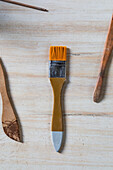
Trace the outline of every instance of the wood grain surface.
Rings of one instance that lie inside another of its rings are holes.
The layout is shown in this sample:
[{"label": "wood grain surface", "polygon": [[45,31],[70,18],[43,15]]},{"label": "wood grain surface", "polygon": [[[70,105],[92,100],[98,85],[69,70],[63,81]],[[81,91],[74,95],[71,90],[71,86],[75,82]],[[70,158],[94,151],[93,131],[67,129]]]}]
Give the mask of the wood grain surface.
[{"label": "wood grain surface", "polygon": [[[2,127],[2,122],[0,122],[0,170],[39,170],[43,169],[48,170],[58,170],[62,169],[69,170],[113,170],[113,68],[112,57],[109,66],[105,88],[103,92],[103,100],[98,104],[93,102],[93,92],[98,76],[100,64],[109,25],[113,11],[113,0],[64,0],[60,1],[46,0],[32,0],[32,5],[43,7],[48,9],[50,13],[45,13],[0,2],[0,56],[2,59],[6,68],[9,79],[10,89],[17,113],[22,125],[24,144],[13,141],[4,134]],[[65,135],[64,146],[61,153],[56,153],[52,144],[50,131],[52,114],[53,100],[52,88],[48,77],[49,69],[49,47],[52,45],[62,45],[68,47],[68,57],[67,80],[67,84],[65,88],[64,96],[62,97],[64,118],[66,133]],[[31,0],[18,0],[21,2],[31,4]],[[0,109],[3,104],[0,101]],[[2,109],[0,113],[2,117]]]}]

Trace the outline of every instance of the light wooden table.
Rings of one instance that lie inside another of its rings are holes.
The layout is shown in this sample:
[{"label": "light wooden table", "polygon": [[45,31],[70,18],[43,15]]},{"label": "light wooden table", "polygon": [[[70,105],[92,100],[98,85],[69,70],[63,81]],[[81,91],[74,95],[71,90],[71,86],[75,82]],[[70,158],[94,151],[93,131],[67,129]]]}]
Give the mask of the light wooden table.
[{"label": "light wooden table", "polygon": [[[94,170],[113,170],[113,68],[113,62],[111,62],[108,77],[106,92],[102,101],[98,105],[92,101],[92,97],[99,71],[100,63],[107,34],[109,24],[113,10],[113,0],[61,0],[63,1],[53,0],[23,0],[22,2],[43,7],[49,9],[49,13],[45,13],[0,2],[0,55],[6,67],[9,78],[11,92],[17,112],[22,124],[24,142],[23,144],[15,142],[6,136],[3,131],[1,121],[0,124],[0,170],[39,170],[43,169],[48,170]],[[64,120],[65,118],[66,133],[65,144],[62,153],[56,153],[53,147],[51,140],[50,128],[53,102],[52,88],[48,78],[48,71],[49,47],[52,45],[65,45],[70,49],[69,62],[69,68],[68,73],[69,77],[69,81],[65,90],[64,99],[65,113]],[[0,115],[3,114],[1,110]]]}]

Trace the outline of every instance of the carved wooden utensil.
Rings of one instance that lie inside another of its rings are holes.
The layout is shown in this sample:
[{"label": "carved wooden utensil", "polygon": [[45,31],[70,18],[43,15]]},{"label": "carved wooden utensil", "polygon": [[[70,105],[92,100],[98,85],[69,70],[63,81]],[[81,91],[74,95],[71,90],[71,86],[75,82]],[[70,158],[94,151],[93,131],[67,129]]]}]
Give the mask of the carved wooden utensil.
[{"label": "carved wooden utensil", "polygon": [[106,41],[103,55],[102,59],[100,72],[96,86],[94,91],[94,95],[93,98],[94,102],[99,102],[100,97],[103,83],[103,79],[105,74],[106,67],[110,56],[113,48],[113,14],[112,16],[111,23],[109,28],[107,37]]},{"label": "carved wooden utensil", "polygon": [[4,131],[9,138],[10,136],[10,138],[19,142],[21,141],[20,136],[19,123],[18,125],[17,119],[11,104],[7,91],[6,86],[5,78],[4,74],[2,61],[0,59],[0,91],[2,98],[2,124]]}]

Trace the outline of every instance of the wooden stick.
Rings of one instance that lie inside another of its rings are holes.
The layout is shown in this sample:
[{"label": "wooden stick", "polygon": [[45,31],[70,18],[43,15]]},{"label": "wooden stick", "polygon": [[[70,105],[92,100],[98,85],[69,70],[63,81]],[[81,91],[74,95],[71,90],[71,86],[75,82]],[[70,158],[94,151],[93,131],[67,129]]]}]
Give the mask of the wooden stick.
[{"label": "wooden stick", "polygon": [[6,79],[4,70],[3,69],[3,64],[1,58],[0,60],[0,91],[2,98],[2,123],[3,129],[6,135],[12,139],[17,141],[20,142],[21,140],[20,131],[20,127],[16,116],[13,108],[11,103],[11,99],[8,95],[8,91],[6,83]]},{"label": "wooden stick", "polygon": [[100,72],[96,86],[94,91],[94,95],[93,98],[94,102],[99,102],[100,94],[101,96],[101,91],[103,83],[103,79],[105,74],[106,67],[110,56],[113,48],[113,14],[112,16],[111,23],[109,28],[107,37],[106,41],[103,55],[102,59]]},{"label": "wooden stick", "polygon": [[27,4],[25,4],[18,2],[7,0],[0,0],[0,1],[8,3],[17,5],[25,7],[30,8],[37,10],[44,11],[44,12],[48,12],[48,10],[43,8],[38,7],[29,5]]}]

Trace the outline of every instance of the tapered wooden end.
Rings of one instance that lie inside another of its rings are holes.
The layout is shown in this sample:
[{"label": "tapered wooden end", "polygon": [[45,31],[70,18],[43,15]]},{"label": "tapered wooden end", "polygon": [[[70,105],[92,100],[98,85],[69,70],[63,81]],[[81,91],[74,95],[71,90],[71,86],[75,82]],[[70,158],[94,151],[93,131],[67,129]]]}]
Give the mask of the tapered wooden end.
[{"label": "tapered wooden end", "polygon": [[17,120],[10,122],[7,121],[3,122],[2,121],[3,128],[6,135],[12,139],[18,142],[21,142],[20,134],[19,127]]},{"label": "tapered wooden end", "polygon": [[10,99],[8,95],[7,88],[5,78],[6,78],[5,76],[3,64],[1,60],[0,61],[0,91],[2,98],[2,123],[3,129],[6,135],[12,139],[16,141],[21,142],[20,133],[20,127],[15,114],[14,109],[12,106],[11,101],[11,97]]},{"label": "tapered wooden end", "polygon": [[94,102],[98,103],[100,100],[101,93],[102,89],[103,80],[103,76],[100,76],[98,79],[94,92],[93,99]]}]

